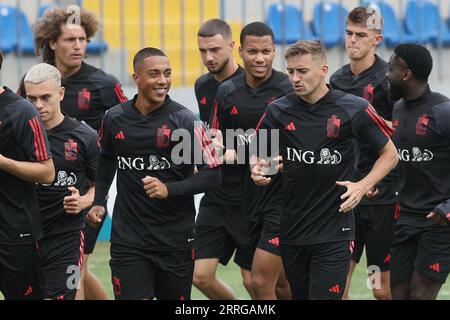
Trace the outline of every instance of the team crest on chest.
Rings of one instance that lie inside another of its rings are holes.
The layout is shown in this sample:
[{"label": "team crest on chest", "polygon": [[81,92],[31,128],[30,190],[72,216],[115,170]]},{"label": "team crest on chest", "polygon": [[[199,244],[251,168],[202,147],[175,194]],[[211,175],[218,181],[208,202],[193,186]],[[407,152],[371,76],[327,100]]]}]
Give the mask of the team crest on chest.
[{"label": "team crest on chest", "polygon": [[423,114],[423,115],[419,117],[416,126],[416,134],[419,135],[426,135],[427,131],[427,127],[429,122],[429,118],[428,118],[427,114]]},{"label": "team crest on chest", "polygon": [[328,119],[327,124],[327,137],[332,138],[339,138],[341,120],[334,114]]},{"label": "team crest on chest", "polygon": [[271,104],[271,103],[277,99],[277,98],[278,97],[274,96],[272,97],[271,97],[266,101],[267,105]]},{"label": "team crest on chest", "polygon": [[157,135],[157,146],[161,148],[167,148],[170,144],[170,135],[171,131],[167,124],[163,124],[161,127],[162,128],[158,128]]},{"label": "team crest on chest", "polygon": [[371,83],[364,87],[364,90],[363,95],[364,99],[368,100],[371,104],[373,103],[374,93],[374,88],[372,84]]},{"label": "team crest on chest", "polygon": [[73,139],[69,139],[66,143],[65,141],[65,150],[64,155],[65,153],[65,159],[69,161],[73,161],[77,160],[77,142],[73,141]]},{"label": "team crest on chest", "polygon": [[81,110],[88,110],[90,107],[91,92],[86,88],[83,88],[82,90],[78,92],[78,108]]}]

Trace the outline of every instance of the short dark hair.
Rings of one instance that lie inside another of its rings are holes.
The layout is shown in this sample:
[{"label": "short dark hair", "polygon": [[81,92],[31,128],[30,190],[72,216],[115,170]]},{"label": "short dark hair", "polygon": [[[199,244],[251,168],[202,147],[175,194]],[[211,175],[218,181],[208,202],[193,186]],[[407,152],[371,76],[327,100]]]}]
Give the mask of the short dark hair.
[{"label": "short dark hair", "polygon": [[287,50],[285,54],[285,59],[287,59],[294,56],[307,54],[311,54],[314,59],[319,59],[324,62],[326,62],[326,56],[325,49],[322,43],[318,40],[312,40],[308,41],[304,40],[300,40],[290,46]]},{"label": "short dark hair", "polygon": [[416,79],[420,80],[427,81],[430,74],[432,70],[433,64],[433,60],[430,51],[425,47],[421,45],[409,43],[403,43],[395,47],[394,51],[396,58],[400,58],[405,62],[416,78]]},{"label": "short dark hair", "polygon": [[208,20],[202,24],[197,34],[197,36],[204,37],[212,37],[219,34],[225,39],[231,39],[232,35],[232,33],[230,25],[225,21],[220,19],[215,18],[213,19]]},{"label": "short dark hair", "polygon": [[253,22],[248,24],[241,30],[240,37],[240,44],[242,47],[246,36],[254,36],[258,37],[269,36],[273,39],[271,40],[274,41],[274,35],[273,31],[269,26],[262,22]]},{"label": "short dark hair", "polygon": [[0,69],[1,69],[3,61],[3,55],[1,49],[0,51]]},{"label": "short dark hair", "polygon": [[134,70],[136,70],[137,64],[141,62],[146,58],[152,56],[160,56],[167,57],[165,53],[159,49],[158,48],[150,47],[146,47],[137,52],[133,59],[133,66]]},{"label": "short dark hair", "polygon": [[[381,33],[383,28],[383,22],[384,24],[383,18],[380,12],[380,10],[370,6],[368,7],[359,6],[351,10],[347,17],[346,22],[348,23],[350,22],[354,24],[360,24],[379,33]],[[378,14],[380,19],[380,28],[377,28],[377,26],[369,26],[367,22],[374,14]]]}]

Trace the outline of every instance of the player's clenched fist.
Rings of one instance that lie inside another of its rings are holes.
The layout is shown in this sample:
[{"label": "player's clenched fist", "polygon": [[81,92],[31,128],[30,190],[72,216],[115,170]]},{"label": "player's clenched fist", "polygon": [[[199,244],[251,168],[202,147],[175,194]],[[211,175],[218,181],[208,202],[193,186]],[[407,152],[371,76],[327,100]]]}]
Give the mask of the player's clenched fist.
[{"label": "player's clenched fist", "polygon": [[150,198],[165,199],[168,197],[168,191],[166,185],[158,179],[154,177],[146,176],[146,177],[142,179],[144,189]]},{"label": "player's clenched fist", "polygon": [[97,205],[91,208],[88,213],[86,217],[86,220],[89,225],[94,228],[97,228],[100,224],[102,220],[105,213],[105,207]]}]

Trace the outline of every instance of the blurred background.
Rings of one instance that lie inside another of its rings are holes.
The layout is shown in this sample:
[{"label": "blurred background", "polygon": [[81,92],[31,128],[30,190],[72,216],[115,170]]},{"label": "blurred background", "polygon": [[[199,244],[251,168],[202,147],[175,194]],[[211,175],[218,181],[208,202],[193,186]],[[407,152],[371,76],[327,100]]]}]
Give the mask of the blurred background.
[{"label": "blurred background", "polygon": [[205,72],[197,49],[196,34],[201,22],[214,17],[225,19],[232,27],[237,44],[241,27],[252,21],[263,21],[268,23],[275,31],[278,53],[274,67],[284,70],[285,66],[283,57],[286,46],[300,39],[320,38],[328,49],[328,55],[331,73],[347,62],[344,46],[345,16],[356,5],[373,4],[379,8],[385,19],[385,40],[379,50],[379,55],[383,58],[388,59],[393,47],[403,41],[421,43],[429,46],[435,59],[435,65],[432,76],[432,83],[438,84],[449,79],[450,75],[445,69],[445,62],[450,56],[450,22],[449,18],[450,0],[395,0],[391,1],[371,0],[334,0],[330,1],[306,0],[104,0],[0,0],[0,47],[6,55],[4,69],[0,76],[1,81],[14,89],[17,85],[19,79],[31,65],[35,63],[32,25],[49,7],[76,4],[91,10],[97,14],[101,22],[101,28],[96,37],[88,47],[88,62],[118,77],[125,87],[132,85],[132,58],[137,51],[146,46],[160,47],[169,57],[173,68],[173,88],[192,87],[196,78]]}]

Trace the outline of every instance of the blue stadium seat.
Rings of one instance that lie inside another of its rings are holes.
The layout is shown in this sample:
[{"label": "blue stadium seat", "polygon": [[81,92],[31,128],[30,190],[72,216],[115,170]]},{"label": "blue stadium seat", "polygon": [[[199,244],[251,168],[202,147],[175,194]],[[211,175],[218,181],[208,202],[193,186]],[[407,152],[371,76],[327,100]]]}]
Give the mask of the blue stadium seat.
[{"label": "blue stadium seat", "polygon": [[443,45],[448,46],[450,45],[450,32],[449,28],[446,23],[444,18],[441,16],[438,5],[432,2],[426,1],[422,3],[423,5],[423,12],[425,24],[424,28],[426,28],[431,41],[436,47],[441,41]]},{"label": "blue stadium seat", "polygon": [[106,42],[101,41],[94,39],[88,43],[86,52],[92,54],[100,54],[108,50],[108,46]]},{"label": "blue stadium seat", "polygon": [[372,0],[368,1],[364,1],[364,6],[373,6],[379,9],[384,20],[383,34],[386,45],[392,47],[397,45],[402,42],[417,42],[418,40],[417,36],[406,32],[402,26],[401,20],[397,17],[395,12],[392,6],[385,1],[378,0]]},{"label": "blue stadium seat", "polygon": [[293,43],[301,39],[306,40],[312,39],[313,37],[308,25],[304,21],[302,11],[294,5],[290,4],[271,4],[268,10],[268,17],[267,24],[271,27],[274,32],[276,44],[286,43],[289,44]]},{"label": "blue stadium seat", "polygon": [[[426,44],[432,42],[436,44],[441,37],[444,44],[449,45],[450,43],[450,35],[449,30],[439,12],[439,9],[436,4],[428,1],[412,1],[410,0],[407,5],[405,17],[405,24],[408,31],[417,36],[419,43]],[[441,27],[441,32],[439,31]]]},{"label": "blue stadium seat", "polygon": [[9,5],[0,4],[0,48],[2,52],[6,54],[14,50],[17,44],[17,39],[11,31],[16,29],[16,24],[14,16],[14,7],[8,6]]},{"label": "blue stadium seat", "polygon": [[348,13],[347,9],[338,3],[330,2],[316,3],[313,10],[312,30],[315,36],[323,42],[326,47],[332,47],[337,45],[345,40],[345,19]]},{"label": "blue stadium seat", "polygon": [[34,38],[32,29],[27,17],[23,11],[17,8],[18,21],[17,38],[17,45],[15,49],[18,53],[20,49],[20,51],[25,54],[34,54]]},{"label": "blue stadium seat", "polygon": [[19,8],[11,6],[0,4],[0,48],[6,53],[8,52],[21,50],[22,53],[31,54],[34,52],[34,43],[32,30],[25,13]]},{"label": "blue stadium seat", "polygon": [[38,13],[38,17],[42,17],[45,13],[46,11],[55,7],[56,7],[56,4],[52,3],[44,3],[39,6]]}]

